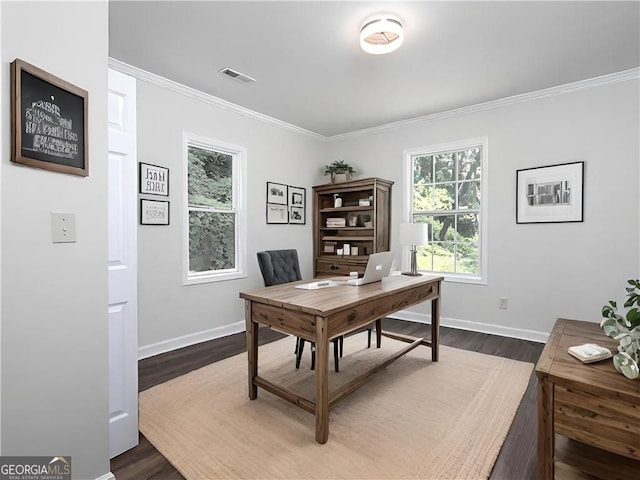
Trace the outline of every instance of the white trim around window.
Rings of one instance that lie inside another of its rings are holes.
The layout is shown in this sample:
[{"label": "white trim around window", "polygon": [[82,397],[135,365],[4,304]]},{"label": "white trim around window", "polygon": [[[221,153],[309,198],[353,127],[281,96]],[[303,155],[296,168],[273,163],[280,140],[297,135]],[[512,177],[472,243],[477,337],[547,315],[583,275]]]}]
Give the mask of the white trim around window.
[{"label": "white trim around window", "polygon": [[[243,278],[247,277],[246,267],[247,263],[247,195],[246,180],[247,148],[190,133],[183,132],[183,212],[182,216],[183,234],[183,285],[190,285]],[[211,150],[231,155],[233,164],[232,170],[233,212],[236,216],[235,227],[235,268],[220,270],[200,272],[189,272],[189,227],[188,174],[189,163],[188,158],[188,150],[190,146]]]},{"label": "white trim around window", "polygon": [[[488,285],[488,176],[489,154],[487,137],[480,137],[415,148],[405,149],[403,153],[404,187],[405,194],[403,201],[403,221],[411,223],[413,216],[412,190],[413,184],[413,166],[412,157],[420,155],[429,155],[444,152],[462,150],[469,147],[478,146],[482,148],[481,200],[480,211],[480,238],[479,253],[480,271],[479,275],[432,272],[444,276],[445,281]],[[409,260],[409,247],[403,247],[402,254],[403,264],[408,270]]]}]

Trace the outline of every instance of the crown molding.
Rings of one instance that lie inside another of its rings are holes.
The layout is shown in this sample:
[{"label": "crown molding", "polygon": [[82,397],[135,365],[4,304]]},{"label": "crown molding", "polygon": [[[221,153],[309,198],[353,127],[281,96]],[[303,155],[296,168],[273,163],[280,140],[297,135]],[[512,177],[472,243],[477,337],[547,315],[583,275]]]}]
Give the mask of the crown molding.
[{"label": "crown molding", "polygon": [[553,97],[583,90],[631,80],[640,79],[640,66],[624,71],[605,75],[545,89],[468,106],[409,119],[327,137],[328,142],[356,137],[417,124],[466,115],[491,109],[508,106],[549,97]]},{"label": "crown molding", "polygon": [[260,113],[235,104],[214,96],[136,67],[125,63],[111,57],[109,57],[109,68],[113,69],[159,87],[173,91],[194,99],[234,113],[278,127],[291,132],[319,140],[326,141],[327,137]]},{"label": "crown molding", "polygon": [[186,96],[241,115],[305,136],[318,140],[329,142],[337,141],[423,123],[466,115],[483,111],[517,104],[549,97],[553,97],[586,89],[599,87],[640,78],[640,67],[540,90],[450,110],[422,116],[369,128],[330,136],[325,136],[254,111],[192,88],[109,57],[109,67],[151,84],[177,92]]}]

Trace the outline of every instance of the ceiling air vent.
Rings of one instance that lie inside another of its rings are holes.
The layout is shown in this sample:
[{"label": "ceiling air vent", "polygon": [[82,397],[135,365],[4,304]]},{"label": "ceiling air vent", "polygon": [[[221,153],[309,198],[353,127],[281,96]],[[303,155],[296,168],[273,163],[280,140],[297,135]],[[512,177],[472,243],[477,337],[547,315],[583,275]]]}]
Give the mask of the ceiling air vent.
[{"label": "ceiling air vent", "polygon": [[246,75],[226,67],[219,71],[222,74],[231,78],[240,83],[246,84],[251,83],[256,81],[256,80]]}]

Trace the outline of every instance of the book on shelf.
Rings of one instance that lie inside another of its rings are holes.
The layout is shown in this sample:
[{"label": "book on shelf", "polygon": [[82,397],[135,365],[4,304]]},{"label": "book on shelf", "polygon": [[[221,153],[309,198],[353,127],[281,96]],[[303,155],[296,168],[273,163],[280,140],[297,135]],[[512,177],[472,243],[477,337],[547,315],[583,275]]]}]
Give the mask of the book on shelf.
[{"label": "book on shelf", "polygon": [[569,347],[568,353],[584,363],[591,363],[610,358],[612,357],[612,353],[609,349],[593,343],[588,343]]}]

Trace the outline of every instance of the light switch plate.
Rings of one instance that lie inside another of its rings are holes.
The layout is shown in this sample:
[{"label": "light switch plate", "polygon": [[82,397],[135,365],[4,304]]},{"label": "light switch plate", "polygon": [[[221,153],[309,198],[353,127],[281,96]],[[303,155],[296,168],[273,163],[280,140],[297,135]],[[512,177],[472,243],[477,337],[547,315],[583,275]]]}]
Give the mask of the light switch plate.
[{"label": "light switch plate", "polygon": [[52,243],[71,243],[76,242],[76,227],[75,214],[71,213],[59,213],[51,212],[52,238]]}]

